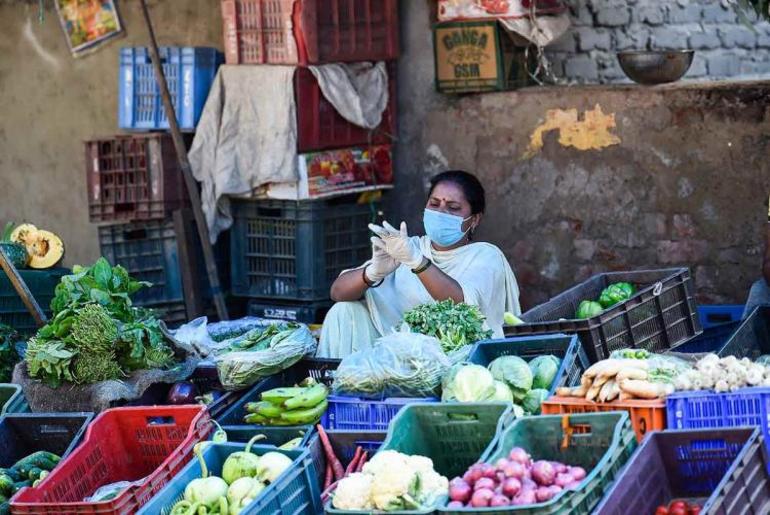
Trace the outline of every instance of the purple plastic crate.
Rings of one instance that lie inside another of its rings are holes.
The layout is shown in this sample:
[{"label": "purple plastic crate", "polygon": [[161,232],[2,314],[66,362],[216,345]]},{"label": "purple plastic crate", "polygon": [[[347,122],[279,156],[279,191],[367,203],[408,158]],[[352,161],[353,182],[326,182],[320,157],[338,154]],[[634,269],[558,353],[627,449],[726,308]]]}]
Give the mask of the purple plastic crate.
[{"label": "purple plastic crate", "polygon": [[653,514],[657,506],[664,505],[675,499],[685,499],[703,506],[701,514],[764,514],[770,511],[770,479],[766,469],[768,458],[762,436],[757,428],[743,427],[730,429],[681,431],[669,430],[650,434],[630,460],[595,511],[593,515],[625,515],[629,513]]},{"label": "purple plastic crate", "polygon": [[323,428],[343,430],[386,431],[391,421],[404,405],[418,402],[439,402],[438,398],[389,398],[382,400],[372,400],[355,397],[333,395],[328,398],[329,406],[321,421]]}]

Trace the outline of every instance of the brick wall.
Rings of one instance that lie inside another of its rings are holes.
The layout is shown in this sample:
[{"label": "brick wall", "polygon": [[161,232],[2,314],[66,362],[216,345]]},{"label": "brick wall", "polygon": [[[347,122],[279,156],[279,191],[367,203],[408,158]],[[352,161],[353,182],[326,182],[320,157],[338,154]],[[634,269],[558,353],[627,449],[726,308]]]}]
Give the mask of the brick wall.
[{"label": "brick wall", "polygon": [[548,48],[555,75],[571,82],[590,83],[612,83],[628,81],[618,65],[616,52],[621,50],[655,48],[690,48],[696,50],[694,62],[685,79],[766,78],[770,76],[770,23],[755,24],[755,31],[741,23],[735,13],[724,0],[568,0],[571,5],[572,27],[569,33]]}]

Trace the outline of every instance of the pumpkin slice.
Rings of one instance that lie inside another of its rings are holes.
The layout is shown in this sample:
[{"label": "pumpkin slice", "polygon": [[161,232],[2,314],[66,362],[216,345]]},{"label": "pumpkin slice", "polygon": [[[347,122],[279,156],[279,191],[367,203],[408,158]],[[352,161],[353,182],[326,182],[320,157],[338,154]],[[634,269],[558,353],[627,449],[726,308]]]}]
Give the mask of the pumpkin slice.
[{"label": "pumpkin slice", "polygon": [[33,235],[38,232],[37,227],[32,224],[21,224],[14,229],[11,233],[10,237],[10,241],[21,243],[28,247],[28,241],[29,239],[31,244]]},{"label": "pumpkin slice", "polygon": [[36,269],[46,269],[52,267],[62,259],[64,252],[64,246],[62,240],[52,232],[44,230],[39,230],[29,234],[26,239],[26,245],[30,258],[29,267]]}]

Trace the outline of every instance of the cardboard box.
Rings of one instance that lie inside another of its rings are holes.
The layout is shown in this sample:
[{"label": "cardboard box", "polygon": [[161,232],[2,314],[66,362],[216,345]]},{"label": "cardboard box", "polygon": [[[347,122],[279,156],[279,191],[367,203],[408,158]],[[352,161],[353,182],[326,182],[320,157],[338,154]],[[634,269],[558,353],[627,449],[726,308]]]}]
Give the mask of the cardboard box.
[{"label": "cardboard box", "polygon": [[378,145],[365,148],[353,148],[314,152],[300,155],[298,159],[298,171],[299,181],[295,183],[273,183],[259,189],[255,194],[258,198],[269,198],[283,200],[300,200],[325,198],[362,192],[393,188],[393,173],[392,150],[390,145]]},{"label": "cardboard box", "polygon": [[536,52],[533,47],[528,54],[525,46],[519,46],[513,35],[504,30],[496,21],[482,21],[478,22],[454,22],[439,24],[434,28],[434,43],[437,91],[445,93],[462,93],[509,90],[533,84],[529,71],[536,68]]},{"label": "cardboard box", "polygon": [[[527,17],[531,14],[532,0],[438,0],[438,21],[452,21],[482,19],[513,18]],[[563,12],[565,8],[561,0],[535,0],[535,15],[556,14]]]}]

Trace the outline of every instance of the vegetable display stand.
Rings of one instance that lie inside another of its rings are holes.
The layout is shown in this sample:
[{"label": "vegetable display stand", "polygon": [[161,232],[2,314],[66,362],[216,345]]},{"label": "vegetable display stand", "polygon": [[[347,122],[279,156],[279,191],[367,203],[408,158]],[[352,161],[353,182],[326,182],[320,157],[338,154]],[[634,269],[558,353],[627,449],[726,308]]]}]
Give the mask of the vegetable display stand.
[{"label": "vegetable display stand", "polygon": [[[505,456],[515,447],[521,447],[536,460],[551,460],[582,467],[586,470],[587,474],[574,491],[564,490],[547,501],[527,506],[513,506],[479,509],[455,509],[439,506],[439,513],[459,514],[473,512],[497,515],[512,513],[524,515],[534,515],[589,514],[600,501],[606,489],[611,485],[635,450],[636,443],[628,415],[621,412],[560,416],[537,416],[518,419],[500,434],[484,453],[481,462],[492,463]],[[643,514],[632,509],[629,513]]]},{"label": "vegetable display stand", "polygon": [[18,461],[31,454],[40,451],[50,452],[62,458],[66,458],[79,444],[86,430],[94,415],[90,413],[60,413],[54,414],[22,413],[4,415],[0,420],[0,468],[10,467]]},{"label": "vegetable display stand", "polygon": [[343,270],[357,267],[371,257],[371,246],[368,224],[372,222],[375,213],[369,204],[358,204],[349,197],[331,201],[292,201],[264,200],[232,201],[234,224],[231,231],[231,274],[233,295],[251,298],[312,301],[327,300],[331,283]]},{"label": "vegetable display stand", "polygon": [[702,506],[701,514],[761,514],[770,512],[770,477],[767,472],[768,458],[761,433],[755,428],[746,427],[733,429],[714,430],[666,431],[654,433],[647,438],[622,471],[594,513],[596,515],[624,515],[629,513],[650,514],[656,513],[656,507],[675,499],[686,499]]},{"label": "vegetable display stand", "polygon": [[[347,468],[354,456],[358,446],[368,453],[368,458],[372,457],[380,448],[387,435],[386,431],[351,431],[329,430],[326,432],[335,454],[340,460],[343,466]],[[318,481],[322,488],[324,477],[322,472],[326,470],[327,460],[326,455],[323,450],[322,443],[318,433],[314,432],[310,437],[308,444],[315,468],[318,474]]]},{"label": "vegetable display stand", "polygon": [[510,412],[510,403],[414,403],[403,408],[392,422],[380,450],[393,450],[409,455],[419,455],[431,458],[438,473],[449,478],[460,475],[472,464],[478,460],[502,428]]},{"label": "vegetable display stand", "polygon": [[302,65],[341,62],[371,61],[396,59],[399,55],[398,14],[397,0],[222,0],[222,9],[225,56],[227,64],[298,64]]},{"label": "vegetable display stand", "polygon": [[[693,280],[687,268],[627,272],[616,272],[599,274],[521,315],[524,324],[504,327],[507,336],[560,332],[565,333],[578,333],[585,351],[592,363],[608,358],[612,351],[627,348],[639,348],[654,352],[666,351],[702,332],[696,309]],[[616,282],[627,282],[636,286],[638,291],[627,300],[605,310],[599,314],[586,319],[575,319],[575,314],[581,301],[598,298],[604,288]]]},{"label": "vegetable display stand", "polygon": [[728,356],[733,355],[739,358],[747,357],[753,360],[757,358],[761,355],[770,353],[770,305],[763,305],[756,308],[740,325],[732,336],[727,342],[722,350],[722,356]]},{"label": "vegetable display stand", "polygon": [[733,335],[741,324],[740,320],[735,322],[721,323],[704,329],[702,333],[688,340],[684,343],[676,347],[673,352],[680,353],[714,353],[721,357],[727,356],[724,352],[726,343]]},{"label": "vegetable display stand", "polygon": [[375,400],[343,395],[330,395],[328,399],[329,406],[321,421],[322,427],[330,429],[364,431],[386,431],[392,421],[404,406],[417,402],[421,403],[440,402],[438,398],[388,398],[380,400]]},{"label": "vegetable display stand", "polygon": [[666,401],[662,399],[646,400],[636,400],[616,401],[601,403],[586,400],[581,398],[552,396],[541,404],[542,414],[566,414],[595,413],[619,411],[624,411],[628,412],[637,439],[640,443],[649,432],[665,429],[667,421],[666,412]]},{"label": "vegetable display stand", "polygon": [[189,201],[171,138],[169,134],[155,133],[142,135],[118,135],[113,137],[88,141],[85,144],[87,183],[90,221],[95,223],[102,222],[124,222],[140,220],[161,219],[173,212],[188,205]]},{"label": "vegetable display stand", "polygon": [[7,413],[20,413],[29,411],[29,407],[20,385],[9,383],[0,383],[0,415],[4,415]]},{"label": "vegetable display stand", "polygon": [[555,334],[485,341],[477,343],[471,352],[467,361],[487,367],[493,361],[499,357],[509,355],[517,356],[527,360],[543,355],[554,355],[562,361],[560,367],[549,390],[549,395],[553,395],[556,388],[564,386],[579,386],[582,373],[591,365],[576,335],[567,335]]},{"label": "vegetable display stand", "polygon": [[[0,270],[0,323],[10,326],[21,334],[33,334],[37,329],[35,322],[5,273]],[[54,291],[62,276],[70,274],[70,270],[63,268],[56,268],[45,270],[17,270],[42,309],[49,317],[51,312],[49,306],[54,297]]]},{"label": "vegetable display stand", "polygon": [[248,303],[247,312],[248,316],[254,316],[260,318],[275,319],[309,324],[322,323],[326,314],[334,303],[326,301],[283,303],[255,300],[250,300]]},{"label": "vegetable display stand", "polygon": [[[181,130],[193,131],[198,122],[219,66],[224,61],[224,56],[214,48],[200,47],[159,47],[158,52],[179,126]],[[121,48],[120,55],[118,124],[121,129],[138,130],[156,130],[169,128],[169,122],[166,116],[150,55],[149,49],[143,47]]]},{"label": "vegetable display stand", "polygon": [[[293,460],[292,465],[255,497],[254,501],[237,513],[241,515],[260,515],[264,514],[287,515],[317,514],[320,508],[320,492],[317,485],[314,467],[307,450],[277,451],[275,447],[269,446],[253,445],[250,452],[260,456],[268,452],[280,452]],[[185,489],[190,482],[201,477],[201,467],[198,459],[193,459],[148,503],[138,513],[142,515],[156,515],[170,512],[174,504],[183,498]],[[245,444],[231,443],[211,444],[201,453],[211,475],[220,476],[224,462],[231,454],[245,450]]]},{"label": "vegetable display stand", "polygon": [[697,309],[698,314],[702,327],[705,329],[732,322],[737,322],[741,320],[745,309],[745,305],[700,305]]},{"label": "vegetable display stand", "polygon": [[[104,411],[89,425],[82,443],[53,471],[36,487],[21,489],[12,500],[11,505],[13,514],[49,514],[64,515],[97,513],[123,515],[134,513],[177,474],[191,458],[194,445],[207,437],[211,427],[206,409],[199,406],[177,406],[173,407],[151,407],[117,408]],[[82,499],[92,495],[99,487],[119,481],[135,482],[111,499],[99,502],[86,502]]]}]

